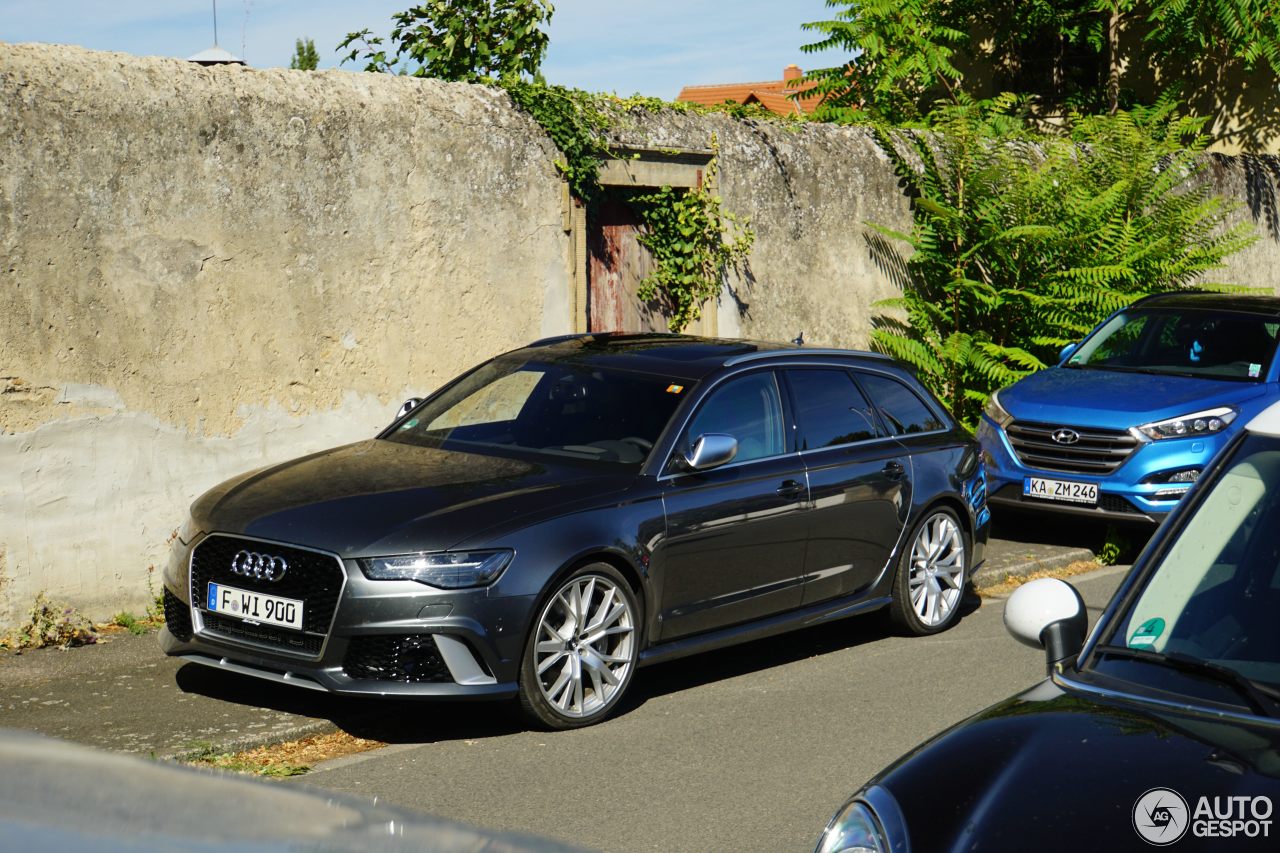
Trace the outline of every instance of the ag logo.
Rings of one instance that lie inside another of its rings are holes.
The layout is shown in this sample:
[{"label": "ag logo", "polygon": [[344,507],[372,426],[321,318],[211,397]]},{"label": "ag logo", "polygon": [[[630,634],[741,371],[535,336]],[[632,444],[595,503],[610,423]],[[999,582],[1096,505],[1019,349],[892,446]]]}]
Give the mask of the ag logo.
[{"label": "ag logo", "polygon": [[1190,816],[1186,800],[1173,789],[1158,787],[1146,791],[1135,803],[1132,814],[1132,820],[1135,830],[1144,841],[1156,846],[1167,846],[1179,841],[1188,830]]}]

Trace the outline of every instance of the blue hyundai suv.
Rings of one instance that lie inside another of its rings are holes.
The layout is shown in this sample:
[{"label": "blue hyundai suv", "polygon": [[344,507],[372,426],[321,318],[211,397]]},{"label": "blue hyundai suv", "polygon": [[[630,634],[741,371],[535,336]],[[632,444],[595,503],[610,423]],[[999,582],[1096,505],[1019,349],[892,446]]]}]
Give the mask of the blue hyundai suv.
[{"label": "blue hyundai suv", "polygon": [[1060,362],[991,395],[976,433],[985,457],[991,504],[1061,512],[1112,520],[1158,523],[1173,509],[1213,456],[1243,424],[1280,396],[1280,363],[1274,358],[1280,326],[1280,297],[1180,292],[1147,297],[1109,316],[1080,343],[1064,348]]}]

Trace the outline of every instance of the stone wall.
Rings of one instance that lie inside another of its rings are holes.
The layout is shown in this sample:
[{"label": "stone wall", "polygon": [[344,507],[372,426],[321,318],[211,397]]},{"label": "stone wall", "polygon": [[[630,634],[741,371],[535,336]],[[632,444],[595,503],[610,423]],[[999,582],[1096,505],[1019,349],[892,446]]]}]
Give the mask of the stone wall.
[{"label": "stone wall", "polygon": [[[503,94],[480,87],[369,74],[197,67],[177,61],[36,45],[0,45],[0,628],[16,623],[41,589],[97,618],[146,606],[148,566],[162,564],[170,537],[195,495],[237,472],[370,435],[391,418],[402,397],[426,392],[465,367],[537,337],[575,331],[574,260],[554,146]],[[747,269],[733,278],[717,312],[720,333],[843,346],[866,345],[872,301],[895,293],[894,276],[873,258],[865,223],[905,228],[910,213],[888,165],[863,131],[639,111],[622,122],[620,144],[700,150],[717,140],[725,208],[749,217],[758,237]],[[1275,214],[1275,162],[1218,160],[1214,178],[1271,230],[1265,240],[1233,261],[1223,277],[1272,288],[1270,270],[1280,267]]]}]

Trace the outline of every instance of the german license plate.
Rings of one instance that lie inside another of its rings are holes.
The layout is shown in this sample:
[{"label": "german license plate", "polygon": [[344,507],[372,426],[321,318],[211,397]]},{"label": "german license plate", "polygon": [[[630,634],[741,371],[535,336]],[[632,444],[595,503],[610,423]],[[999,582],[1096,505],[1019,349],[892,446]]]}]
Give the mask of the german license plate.
[{"label": "german license plate", "polygon": [[208,583],[206,607],[209,611],[255,624],[265,624],[303,630],[304,601],[268,595],[215,583]]},{"label": "german license plate", "polygon": [[1096,484],[1028,477],[1024,479],[1024,496],[1046,500],[1061,501],[1089,505],[1097,505],[1098,489]]}]

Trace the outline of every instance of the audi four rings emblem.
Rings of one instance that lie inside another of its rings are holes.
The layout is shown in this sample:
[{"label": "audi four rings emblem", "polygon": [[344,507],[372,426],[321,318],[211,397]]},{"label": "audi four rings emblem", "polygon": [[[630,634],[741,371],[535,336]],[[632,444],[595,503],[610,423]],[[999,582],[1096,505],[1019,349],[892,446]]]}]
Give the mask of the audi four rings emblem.
[{"label": "audi four rings emblem", "polygon": [[288,568],[288,563],[283,557],[267,555],[241,550],[233,557],[230,568],[233,573],[246,577],[275,582],[283,578]]},{"label": "audi four rings emblem", "polygon": [[1070,445],[1077,443],[1080,439],[1080,435],[1075,431],[1064,427],[1053,432],[1051,437],[1056,443]]}]

